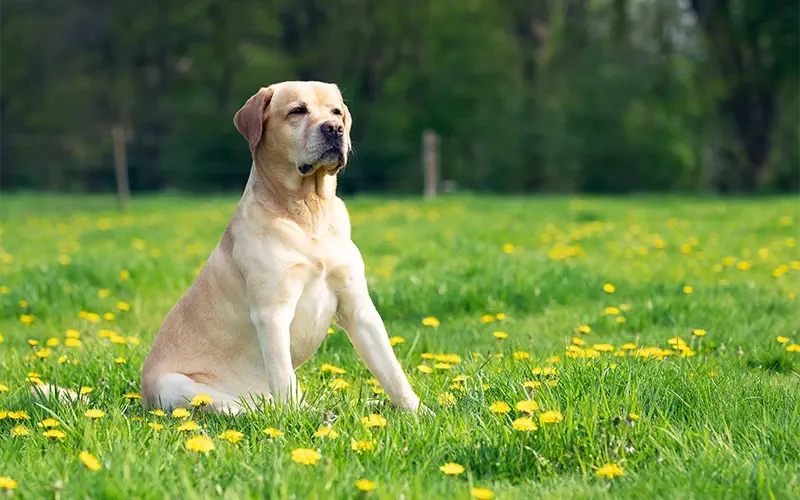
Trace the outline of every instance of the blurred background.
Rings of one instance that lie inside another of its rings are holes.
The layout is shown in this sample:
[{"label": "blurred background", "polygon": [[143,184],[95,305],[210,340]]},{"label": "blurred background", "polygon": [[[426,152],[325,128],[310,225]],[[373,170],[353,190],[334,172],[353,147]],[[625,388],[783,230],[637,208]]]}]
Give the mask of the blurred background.
[{"label": "blurred background", "polygon": [[356,154],[340,182],[342,192],[421,193],[423,184],[423,135],[428,131],[445,188],[487,192],[785,192],[800,187],[798,68],[799,5],[797,0],[232,0],[70,0],[3,0],[0,106],[0,184],[5,191],[115,192],[120,172],[128,179],[130,191],[240,192],[249,173],[249,148],[232,124],[233,113],[261,86],[289,79],[315,79],[338,83],[354,116],[353,138]]}]

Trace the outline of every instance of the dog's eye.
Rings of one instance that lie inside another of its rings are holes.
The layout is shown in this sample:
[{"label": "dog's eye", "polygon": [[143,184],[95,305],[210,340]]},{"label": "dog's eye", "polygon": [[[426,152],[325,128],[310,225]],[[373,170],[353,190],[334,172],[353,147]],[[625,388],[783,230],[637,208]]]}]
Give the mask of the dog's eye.
[{"label": "dog's eye", "polygon": [[336,108],[335,107],[332,111],[334,115],[342,115],[342,111],[340,109]]},{"label": "dog's eye", "polygon": [[289,115],[302,115],[307,114],[308,110],[307,107],[303,106],[299,106],[294,108],[290,111]]}]

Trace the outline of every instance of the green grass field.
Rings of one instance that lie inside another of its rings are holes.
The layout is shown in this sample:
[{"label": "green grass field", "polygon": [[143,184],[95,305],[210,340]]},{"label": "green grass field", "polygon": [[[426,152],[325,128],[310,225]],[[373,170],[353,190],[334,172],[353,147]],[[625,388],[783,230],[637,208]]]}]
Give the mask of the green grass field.
[{"label": "green grass field", "polygon": [[[128,214],[116,213],[110,197],[2,196],[0,392],[0,478],[0,488],[22,498],[396,498],[490,498],[528,498],[799,498],[800,486],[800,209],[796,199],[728,200],[672,198],[446,198],[433,202],[357,199],[349,202],[354,238],[364,254],[371,291],[414,388],[433,414],[416,417],[390,408],[343,332],[335,328],[314,358],[298,370],[311,410],[254,412],[238,418],[198,413],[186,418],[148,414],[136,399],[140,366],[165,315],[192,280],[219,238],[237,199],[194,199],[166,196],[136,199]],[[35,402],[28,389],[39,381],[87,391],[88,403]],[[314,449],[322,456],[313,466],[292,461],[293,449]],[[187,440],[206,434],[215,448],[205,453],[187,449]],[[368,427],[361,419],[374,413],[385,417],[386,426]],[[463,466],[463,474],[447,475],[439,468],[449,462]],[[363,494],[354,483],[361,478],[374,482],[375,490]],[[85,416],[88,409],[103,410],[99,419]],[[334,435],[314,435],[330,424]],[[269,427],[284,433],[275,437],[263,433]]]}]

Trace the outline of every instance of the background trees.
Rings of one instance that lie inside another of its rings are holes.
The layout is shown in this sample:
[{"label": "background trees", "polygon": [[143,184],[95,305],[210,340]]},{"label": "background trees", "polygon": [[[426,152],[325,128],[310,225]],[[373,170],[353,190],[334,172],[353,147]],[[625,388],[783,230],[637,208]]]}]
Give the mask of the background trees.
[{"label": "background trees", "polygon": [[110,190],[114,187],[111,128],[121,124],[127,131],[131,185],[135,191],[177,188],[195,191],[239,189],[247,176],[248,151],[232,124],[233,112],[262,85],[286,79],[319,79],[339,83],[355,117],[354,140],[357,154],[341,182],[348,191],[420,191],[420,135],[428,127],[442,135],[442,177],[458,181],[462,187],[511,193],[537,190],[615,192],[650,190],[707,190],[744,191],[797,189],[800,184],[798,144],[798,30],[800,14],[797,1],[723,0],[381,0],[239,0],[195,0],[191,2],[99,0],[5,0],[2,6],[2,66],[0,96],[0,182],[5,189]]}]

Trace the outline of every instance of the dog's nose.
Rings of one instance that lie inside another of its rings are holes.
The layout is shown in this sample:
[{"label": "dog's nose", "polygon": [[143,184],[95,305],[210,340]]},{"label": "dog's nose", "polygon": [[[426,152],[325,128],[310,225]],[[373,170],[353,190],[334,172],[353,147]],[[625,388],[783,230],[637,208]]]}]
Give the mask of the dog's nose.
[{"label": "dog's nose", "polygon": [[334,120],[330,120],[325,122],[320,126],[323,136],[327,138],[335,139],[339,139],[343,136],[344,129],[343,125]]}]

